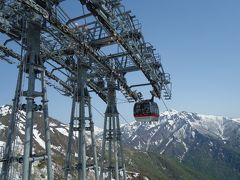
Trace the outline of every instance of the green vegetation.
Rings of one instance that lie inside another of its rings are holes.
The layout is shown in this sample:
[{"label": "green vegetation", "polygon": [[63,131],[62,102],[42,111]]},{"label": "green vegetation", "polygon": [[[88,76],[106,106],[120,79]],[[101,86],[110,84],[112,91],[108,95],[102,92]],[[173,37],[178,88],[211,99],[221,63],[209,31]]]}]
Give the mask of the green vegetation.
[{"label": "green vegetation", "polygon": [[[154,153],[150,153],[142,152],[134,150],[125,150],[126,154],[126,160],[127,170],[134,172],[139,172],[141,176],[140,177],[146,176],[151,180],[217,180],[240,180],[240,153],[234,149],[226,145],[223,149],[213,149],[214,153],[209,153],[209,149],[203,146],[196,150],[188,152],[188,153],[183,162],[180,162],[172,157],[168,157],[164,156]],[[222,152],[222,157],[218,154]]]},{"label": "green vegetation", "polygon": [[235,150],[228,146],[221,146],[224,148],[213,148],[211,153],[207,152],[209,151],[208,147],[203,145],[203,146],[198,149],[193,151],[193,152],[190,151],[183,162],[185,166],[191,167],[200,173],[204,174],[204,179],[208,179],[212,180],[219,179],[223,180],[224,179],[239,180],[240,178],[240,152]]},{"label": "green vegetation", "polygon": [[196,171],[190,168],[184,166],[184,165],[177,161],[173,159],[164,157],[154,153],[148,153],[131,150],[127,150],[126,153],[127,158],[125,159],[128,159],[127,163],[127,167],[128,171],[139,172],[140,174],[149,178],[152,180],[176,180],[174,179],[181,180],[191,180],[204,179],[202,175]]}]

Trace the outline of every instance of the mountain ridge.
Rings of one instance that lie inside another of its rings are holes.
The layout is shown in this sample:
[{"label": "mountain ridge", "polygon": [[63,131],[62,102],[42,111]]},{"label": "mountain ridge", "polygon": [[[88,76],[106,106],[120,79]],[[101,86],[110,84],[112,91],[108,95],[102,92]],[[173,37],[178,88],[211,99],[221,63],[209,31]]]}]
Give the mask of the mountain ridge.
[{"label": "mountain ridge", "polygon": [[[160,114],[160,121],[149,124],[147,123],[143,123],[133,122],[122,127],[123,137],[123,141],[125,145],[136,150],[139,150],[147,152],[152,152],[166,157],[175,158],[180,162],[188,167],[207,175],[210,179],[214,177],[220,177],[236,179],[240,179],[240,123],[234,119],[222,116],[204,115],[200,115],[196,113],[189,113],[185,111],[180,112],[174,111],[172,112],[167,112]],[[216,169],[222,169],[218,174]]]},{"label": "mountain ridge", "polygon": [[[234,119],[222,116],[204,115],[200,115],[196,113],[191,113],[184,111],[179,112],[175,110],[170,110],[172,111],[160,113],[160,121],[149,124],[147,123],[139,123],[134,121],[128,124],[121,125],[123,142],[126,155],[126,162],[128,173],[128,178],[133,179],[146,178],[155,180],[156,179],[213,179],[218,176],[227,179],[227,176],[237,180],[240,178],[240,130],[240,123],[238,119]],[[68,129],[68,125],[60,122],[56,119],[50,118],[50,125],[53,155],[53,159],[55,166],[55,173],[62,170],[64,162],[62,158],[66,151]],[[43,124],[40,123],[41,113],[36,113],[34,121],[34,147],[36,151],[40,152],[44,149],[43,134]],[[0,109],[0,146],[4,144],[8,120],[11,112],[11,106],[2,106]],[[19,111],[18,115],[20,124],[18,127],[18,132],[20,135],[18,139],[19,143],[23,143],[24,124],[25,112]],[[96,132],[98,155],[100,155],[102,136],[102,129],[95,127]],[[36,177],[41,179],[42,175],[46,172],[41,168]],[[41,167],[41,164],[35,164],[35,167]],[[62,176],[58,174],[58,179],[61,179]],[[148,167],[143,165],[148,163]],[[221,172],[217,172],[220,168]]]}]

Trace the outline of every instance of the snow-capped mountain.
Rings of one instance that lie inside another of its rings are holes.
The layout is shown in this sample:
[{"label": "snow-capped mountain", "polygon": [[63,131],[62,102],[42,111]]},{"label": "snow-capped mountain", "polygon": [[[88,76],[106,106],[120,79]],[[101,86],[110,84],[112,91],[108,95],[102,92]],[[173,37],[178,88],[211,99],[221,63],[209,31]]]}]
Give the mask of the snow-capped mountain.
[{"label": "snow-capped mountain", "polygon": [[240,123],[239,119],[234,119],[226,117],[209,115],[201,115],[196,113],[180,112],[173,110],[169,112],[165,112],[160,115],[160,122],[146,123],[133,122],[122,126],[123,138],[124,144],[128,147],[146,152],[152,152],[160,155],[161,156],[168,157],[176,159],[184,165],[208,176],[206,179],[211,179],[211,177],[215,177],[217,179],[226,179],[224,178],[236,179],[240,179]]},{"label": "snow-capped mountain", "polygon": [[[51,142],[51,146],[54,166],[55,173],[58,180],[62,178],[57,176],[63,171],[64,159],[66,152],[68,139],[69,125],[62,123],[55,119],[49,117],[49,122]],[[42,113],[36,112],[34,113],[33,140],[33,153],[39,154],[44,153],[45,146],[44,137],[44,122],[42,117]],[[15,154],[23,154],[23,148],[24,134],[26,114],[24,111],[18,111],[17,115],[17,119],[16,138],[14,145],[14,150]],[[7,128],[10,117],[10,115],[12,112],[11,106],[6,105],[0,107],[0,151],[4,148],[7,136]],[[44,179],[46,178],[41,178],[46,172],[45,168],[41,169],[38,169],[35,173],[36,178],[40,179]],[[73,141],[73,154],[77,155],[77,144],[76,137],[74,134]],[[91,142],[90,133],[86,133],[86,139],[88,145]],[[41,162],[36,162],[33,166],[37,168],[40,166]],[[101,128],[97,128],[97,133],[101,132]],[[20,180],[21,178],[20,172],[17,172]],[[97,145],[99,145],[99,141],[97,141]],[[3,152],[0,152],[2,157]],[[17,171],[22,172],[18,169]]]},{"label": "snow-capped mountain", "polygon": [[[158,152],[161,154],[168,153],[177,155],[180,159],[184,158],[185,153],[187,153],[189,149],[194,142],[195,142],[197,146],[197,141],[200,136],[209,139],[209,148],[211,148],[211,140],[216,140],[221,142],[227,144],[235,145],[236,147],[240,147],[240,123],[239,119],[234,119],[220,116],[206,115],[201,115],[196,113],[180,112],[174,110],[160,114],[160,122],[145,123],[133,122],[129,124],[122,126],[123,137],[125,144],[139,150],[148,151],[153,151]],[[173,152],[177,148],[180,152]]]},{"label": "snow-capped mountain", "polygon": [[[66,124],[62,123],[55,119],[49,118],[50,135],[51,139],[51,145],[53,161],[55,178],[53,179],[63,179],[64,158],[66,154],[67,144],[68,140],[69,126]],[[37,153],[41,154],[45,148],[44,137],[44,125],[42,117],[42,113],[35,112],[34,116],[33,143],[33,153]],[[5,144],[7,136],[7,132],[8,124],[12,111],[11,106],[7,105],[3,105],[5,106],[0,106],[0,159],[3,155],[3,151]],[[17,122],[16,135],[17,137],[14,146],[14,154],[23,154],[24,129],[25,125],[26,113],[23,111],[18,111],[17,116],[18,121]],[[34,166],[33,171],[35,178],[40,180],[46,179],[46,168],[38,168],[43,166],[40,161],[34,163],[33,166]],[[96,137],[100,137],[96,140],[97,150],[100,158],[101,135],[103,130],[97,127],[94,127]],[[128,172],[128,178],[131,179],[137,178],[142,175],[140,173],[132,172]],[[77,147],[76,134],[74,134],[73,141],[73,154],[77,155]],[[16,170],[16,174],[14,178],[18,180],[22,179],[21,174],[22,171],[20,165]],[[89,145],[91,141],[90,132],[86,132],[86,139],[87,145]],[[87,149],[87,156],[92,159],[91,155],[90,146],[88,146]],[[90,169],[89,174],[89,179],[93,179],[94,174]],[[1,169],[1,162],[0,167]]]},{"label": "snow-capped mountain", "polygon": [[[184,179],[236,179],[240,179],[240,119],[234,119],[220,116],[206,115],[200,115],[195,113],[179,112],[172,110],[169,112],[165,112],[160,115],[160,121],[152,123],[143,123],[133,122],[129,124],[122,125],[122,135],[125,148],[127,169],[129,169],[128,174],[129,179],[140,179],[146,176],[150,179],[159,179],[168,177],[168,179],[179,179],[181,177],[187,177]],[[68,125],[62,123],[57,120],[50,118],[51,139],[55,174],[59,175],[62,170],[66,151],[68,131],[69,131]],[[33,148],[35,152],[40,152],[44,150],[44,144],[43,137],[44,131],[42,117],[42,113],[35,113],[33,134],[34,138]],[[11,112],[11,106],[8,105],[0,107],[0,152],[6,140],[7,127]],[[17,130],[16,153],[22,154],[23,150],[23,144],[26,112],[20,110],[17,115],[19,120],[17,126]],[[97,147],[100,158],[100,153],[102,137],[102,129],[96,127],[95,130],[97,141]],[[35,174],[38,179],[44,179],[42,177],[47,171],[43,168],[35,170]],[[151,156],[158,160],[153,163]],[[147,172],[145,163],[150,165]],[[36,163],[35,167],[41,167],[41,165]],[[90,137],[87,136],[87,142],[90,142]],[[55,176],[57,179],[61,179],[61,176]],[[175,158],[178,162],[170,160]],[[151,175],[155,172],[155,176]]]},{"label": "snow-capped mountain", "polygon": [[[65,145],[67,141],[68,131],[68,126],[54,119],[50,118],[50,122],[49,124],[51,132],[51,138],[55,140],[53,141],[52,142],[52,149],[55,153],[55,151],[64,153],[66,148]],[[40,151],[44,149],[45,149],[44,138],[43,136],[44,132],[44,128],[43,120],[40,120],[43,114],[39,113],[35,113],[34,120],[33,138],[34,142],[34,148],[36,151]],[[0,145],[1,145],[6,141],[7,135],[7,127],[11,112],[12,112],[11,106],[7,105],[5,106],[0,107],[0,119],[1,117],[0,126],[0,130],[1,135],[0,139],[2,143]],[[18,144],[20,145],[20,149],[22,149],[21,145],[24,139],[24,135],[25,123],[26,113],[23,111],[18,111],[17,115],[18,117],[17,126],[16,130],[17,130],[16,134],[18,137]]]},{"label": "snow-capped mountain", "polygon": [[[62,171],[63,161],[59,161],[59,157],[65,154],[66,150],[68,131],[68,125],[61,123],[55,119],[49,118],[50,124],[49,122],[51,137],[51,147],[53,155],[54,171],[56,172]],[[33,153],[39,154],[44,153],[45,146],[44,139],[44,124],[41,113],[36,112],[34,115],[33,144]],[[24,134],[26,114],[24,111],[18,111],[17,115],[16,132],[16,139],[13,147],[14,154],[23,154],[23,148]],[[0,107],[0,150],[4,149],[7,136],[7,128],[10,117],[10,115],[12,112],[11,106],[6,105]],[[38,179],[45,179],[46,172],[46,168],[38,168],[40,167],[44,167],[40,164],[43,162],[39,161],[40,162],[34,162],[33,167],[34,176]],[[15,179],[21,179],[21,166],[15,166],[16,175]],[[0,152],[1,156],[4,153]],[[54,173],[57,175],[60,173]]]}]

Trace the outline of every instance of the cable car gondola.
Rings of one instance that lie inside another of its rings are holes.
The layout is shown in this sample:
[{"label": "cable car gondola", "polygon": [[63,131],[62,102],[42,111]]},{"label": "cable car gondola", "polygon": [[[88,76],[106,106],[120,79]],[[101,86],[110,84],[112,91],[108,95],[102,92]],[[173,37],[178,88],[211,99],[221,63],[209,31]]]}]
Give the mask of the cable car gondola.
[{"label": "cable car gondola", "polygon": [[157,103],[153,102],[152,98],[151,100],[145,100],[138,102],[137,101],[134,105],[134,117],[136,121],[141,122],[147,122],[158,121],[159,119],[159,109]]}]

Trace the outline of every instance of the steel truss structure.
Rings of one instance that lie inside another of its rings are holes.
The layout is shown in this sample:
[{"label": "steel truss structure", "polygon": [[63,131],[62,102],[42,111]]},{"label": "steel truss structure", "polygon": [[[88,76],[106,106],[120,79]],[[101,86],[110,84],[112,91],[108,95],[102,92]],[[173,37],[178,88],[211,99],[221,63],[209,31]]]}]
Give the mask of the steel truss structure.
[{"label": "steel truss structure", "polygon": [[114,81],[110,80],[108,80],[108,99],[107,108],[105,114],[104,124],[103,139],[102,143],[101,164],[100,179],[103,180],[103,173],[105,172],[107,175],[109,180],[113,179],[120,179],[121,175],[122,173],[122,177],[121,179],[126,180],[126,172],[124,158],[122,143],[120,126],[119,115],[117,108],[116,101],[116,86]]},{"label": "steel truss structure", "polygon": [[[10,121],[8,137],[3,159],[3,167],[1,173],[1,179],[9,179],[10,175],[9,170],[13,162],[23,162],[23,179],[31,179],[32,162],[39,160],[46,160],[48,179],[53,179],[48,121],[48,112],[46,90],[46,84],[56,89],[64,95],[73,98],[72,113],[70,123],[69,142],[64,169],[66,180],[73,170],[76,170],[78,179],[86,179],[86,170],[87,166],[85,135],[86,128],[91,131],[95,174],[98,174],[98,167],[91,113],[90,98],[87,91],[93,91],[108,105],[105,113],[102,154],[100,166],[100,180],[103,176],[103,172],[107,172],[109,178],[126,179],[126,175],[119,123],[119,118],[116,103],[116,91],[120,91],[128,102],[140,101],[144,98],[142,93],[137,91],[135,87],[146,85],[152,85],[152,95],[158,98],[171,99],[171,91],[170,75],[164,72],[159,56],[152,45],[145,41],[141,29],[141,25],[131,11],[126,11],[120,0],[75,0],[71,1],[57,0],[0,0],[0,28],[2,41],[0,45],[0,59],[10,63],[20,62],[19,73],[13,107],[13,113]],[[43,111],[45,126],[45,136],[46,152],[42,155],[34,155],[32,149],[32,124],[35,110]],[[15,113],[20,109],[25,110],[27,115],[25,133],[24,154],[18,158],[13,152],[12,147],[15,137],[10,134],[15,131],[17,118]],[[78,152],[79,152],[77,164],[72,164],[71,149],[71,138],[73,131],[77,131],[79,143]],[[139,72],[145,76],[145,82],[134,84],[128,83],[128,75],[132,72]],[[23,73],[28,77],[28,88],[24,91],[21,87]],[[19,104],[19,99],[22,96],[26,97],[26,105]],[[74,13],[67,7],[72,2],[76,9]],[[36,98],[41,98],[41,105],[34,104]],[[86,105],[89,110],[89,117],[84,116]],[[78,106],[79,114],[74,116],[75,106]],[[35,84],[40,80],[40,91],[35,90],[39,85]],[[85,123],[89,120],[89,127],[85,127]],[[104,159],[107,152],[108,158]]]}]

